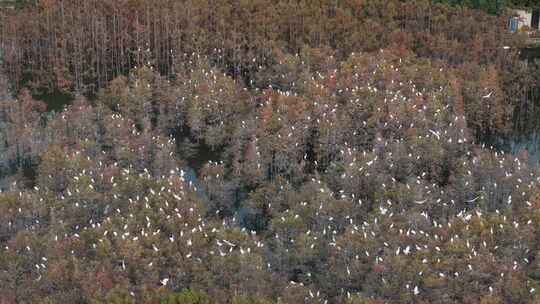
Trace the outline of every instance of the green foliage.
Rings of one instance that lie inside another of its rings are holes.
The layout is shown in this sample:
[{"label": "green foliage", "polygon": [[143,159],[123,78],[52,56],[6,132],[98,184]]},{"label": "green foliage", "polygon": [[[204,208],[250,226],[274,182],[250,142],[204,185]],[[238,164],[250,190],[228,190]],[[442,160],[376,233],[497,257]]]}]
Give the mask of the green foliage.
[{"label": "green foliage", "polygon": [[245,297],[247,296],[235,296],[232,301],[232,304],[270,304],[274,302],[268,300],[261,297],[253,296]]},{"label": "green foliage", "polygon": [[172,293],[168,295],[159,302],[162,304],[209,304],[213,303],[205,293],[201,292],[194,291],[186,289],[182,291],[177,293]]},{"label": "green foliage", "polygon": [[131,304],[135,303],[134,299],[133,298],[126,290],[120,289],[112,289],[108,294],[106,299],[106,303],[111,304]]},{"label": "green foliage", "polygon": [[518,5],[523,5],[527,6],[529,4],[525,1],[515,1],[515,2],[504,0],[436,0],[436,2],[445,3],[452,5],[458,5],[475,9],[480,9],[492,14],[496,14],[501,12],[506,6],[508,2]]}]

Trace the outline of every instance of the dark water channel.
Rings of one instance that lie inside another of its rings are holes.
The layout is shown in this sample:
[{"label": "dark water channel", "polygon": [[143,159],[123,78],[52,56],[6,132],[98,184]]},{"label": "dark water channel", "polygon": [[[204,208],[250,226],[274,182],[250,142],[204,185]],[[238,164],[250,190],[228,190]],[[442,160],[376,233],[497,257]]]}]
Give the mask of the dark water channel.
[{"label": "dark water channel", "polygon": [[532,165],[536,165],[540,164],[540,130],[536,130],[525,134],[515,134],[510,136],[504,137],[492,137],[485,140],[484,143],[492,146],[499,150],[516,155],[521,153],[526,150],[527,152],[529,163]]},{"label": "dark water channel", "polygon": [[42,101],[47,104],[47,110],[50,111],[60,112],[65,106],[69,105],[73,101],[74,97],[73,95],[57,90],[51,92],[40,92],[32,96],[34,99]]}]

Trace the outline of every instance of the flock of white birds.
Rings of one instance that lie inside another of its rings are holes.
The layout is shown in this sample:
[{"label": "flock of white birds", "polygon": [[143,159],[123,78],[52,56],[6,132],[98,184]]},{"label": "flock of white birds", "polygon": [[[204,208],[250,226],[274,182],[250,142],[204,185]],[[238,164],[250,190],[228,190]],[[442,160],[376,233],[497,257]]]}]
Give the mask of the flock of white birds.
[{"label": "flock of white birds", "polygon": [[[266,97],[251,116],[233,117],[237,112],[222,100],[240,98],[229,90],[232,82],[211,69],[193,72],[197,76],[179,85],[180,94],[191,93],[178,99],[174,107],[195,106],[203,112],[202,117],[188,117],[193,124],[206,121],[242,136],[253,149],[238,157],[246,168],[250,165],[260,178],[269,170],[274,152],[285,160],[282,169],[310,162],[306,147],[312,130],[318,130],[319,139],[314,148],[321,157],[312,161],[315,167],[326,169],[308,178],[298,190],[289,182],[281,181],[274,202],[271,197],[264,203],[273,216],[266,231],[258,233],[241,226],[238,216],[221,219],[205,213],[207,206],[174,158],[175,139],[139,132],[125,114],[114,113],[107,118],[110,133],[128,131],[128,138],[116,138],[114,158],[108,152],[96,153],[80,144],[59,157],[72,166],[42,173],[34,189],[20,189],[17,184],[1,195],[14,195],[17,202],[3,218],[9,232],[24,223],[24,230],[37,231],[46,226],[40,238],[27,237],[24,242],[3,242],[3,253],[31,257],[34,267],[31,274],[37,283],[47,274],[53,248],[65,248],[67,257],[84,260],[107,256],[115,262],[115,271],[126,272],[133,268],[151,273],[154,267],[161,270],[151,278],[166,288],[180,288],[185,282],[183,276],[193,264],[216,265],[213,261],[233,256],[241,261],[239,268],[262,272],[283,271],[279,254],[315,254],[328,251],[329,275],[343,286],[339,292],[351,298],[366,275],[377,283],[376,295],[388,286],[418,298],[429,289],[461,282],[478,283],[480,273],[487,275],[484,294],[501,293],[506,278],[534,266],[529,261],[540,228],[538,204],[534,197],[540,183],[536,170],[521,159],[472,142],[465,115],[457,109],[445,86],[431,88],[428,80],[419,89],[414,81],[400,74],[406,63],[382,59],[367,64],[353,55],[350,68],[344,66],[290,83],[290,91],[268,90],[258,93]],[[286,288],[307,287],[306,303],[327,303],[326,294],[311,283],[312,272],[302,279],[289,282]],[[148,157],[148,144],[173,160],[165,166],[166,171],[143,167],[136,161]],[[437,182],[445,165],[452,168],[450,188]],[[77,121],[69,115],[78,109],[71,107],[56,118],[77,128]],[[202,176],[202,182],[225,181],[230,178],[217,169],[215,174]],[[537,295],[535,282],[523,281],[532,299]],[[207,168],[226,166],[222,162],[209,162]],[[269,130],[269,120],[275,121],[280,128]],[[119,160],[125,155],[135,155],[135,161]],[[480,97],[488,103],[492,95],[491,91]],[[415,274],[397,275],[394,271],[411,271]],[[61,191],[54,187],[65,177]],[[289,194],[296,191],[303,194],[300,199]],[[243,170],[233,167],[231,177]],[[289,198],[288,205],[276,198]],[[149,81],[146,86],[151,91],[154,85]],[[393,269],[391,265],[401,265],[403,269]],[[80,142],[97,141],[87,137]],[[264,111],[271,111],[270,120]],[[427,277],[433,286],[426,286]],[[139,79],[132,86],[139,87]]]}]

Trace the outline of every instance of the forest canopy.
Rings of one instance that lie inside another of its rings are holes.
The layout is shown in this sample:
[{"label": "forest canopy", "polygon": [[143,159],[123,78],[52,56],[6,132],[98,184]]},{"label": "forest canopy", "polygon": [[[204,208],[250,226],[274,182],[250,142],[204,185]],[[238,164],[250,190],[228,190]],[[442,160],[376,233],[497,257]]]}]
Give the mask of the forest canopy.
[{"label": "forest canopy", "polygon": [[538,66],[522,57],[528,34],[509,32],[507,12],[486,6],[497,2],[451,1],[345,0],[275,1],[155,0],[44,0],[0,11],[0,46],[3,54],[0,81],[0,303],[221,303],[246,304],[281,303],[540,303],[540,175],[537,162],[526,149],[513,154],[497,145],[497,139],[536,132],[538,109]]},{"label": "forest canopy", "polygon": [[468,7],[469,8],[482,10],[488,13],[493,14],[499,14],[504,13],[504,9],[522,8],[535,9],[540,7],[540,2],[537,0],[435,0],[435,2],[444,3],[451,5],[458,6]]}]

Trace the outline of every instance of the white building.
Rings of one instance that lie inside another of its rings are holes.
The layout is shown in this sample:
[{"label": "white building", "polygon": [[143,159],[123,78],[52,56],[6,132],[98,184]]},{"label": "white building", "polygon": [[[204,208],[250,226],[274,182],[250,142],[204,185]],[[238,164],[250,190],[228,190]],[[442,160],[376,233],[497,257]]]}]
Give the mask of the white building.
[{"label": "white building", "polygon": [[536,30],[540,29],[539,24],[540,15],[538,8],[533,10],[513,10],[513,16],[509,19],[509,28],[511,32],[515,32],[519,30],[525,26],[531,29],[535,29]]}]

